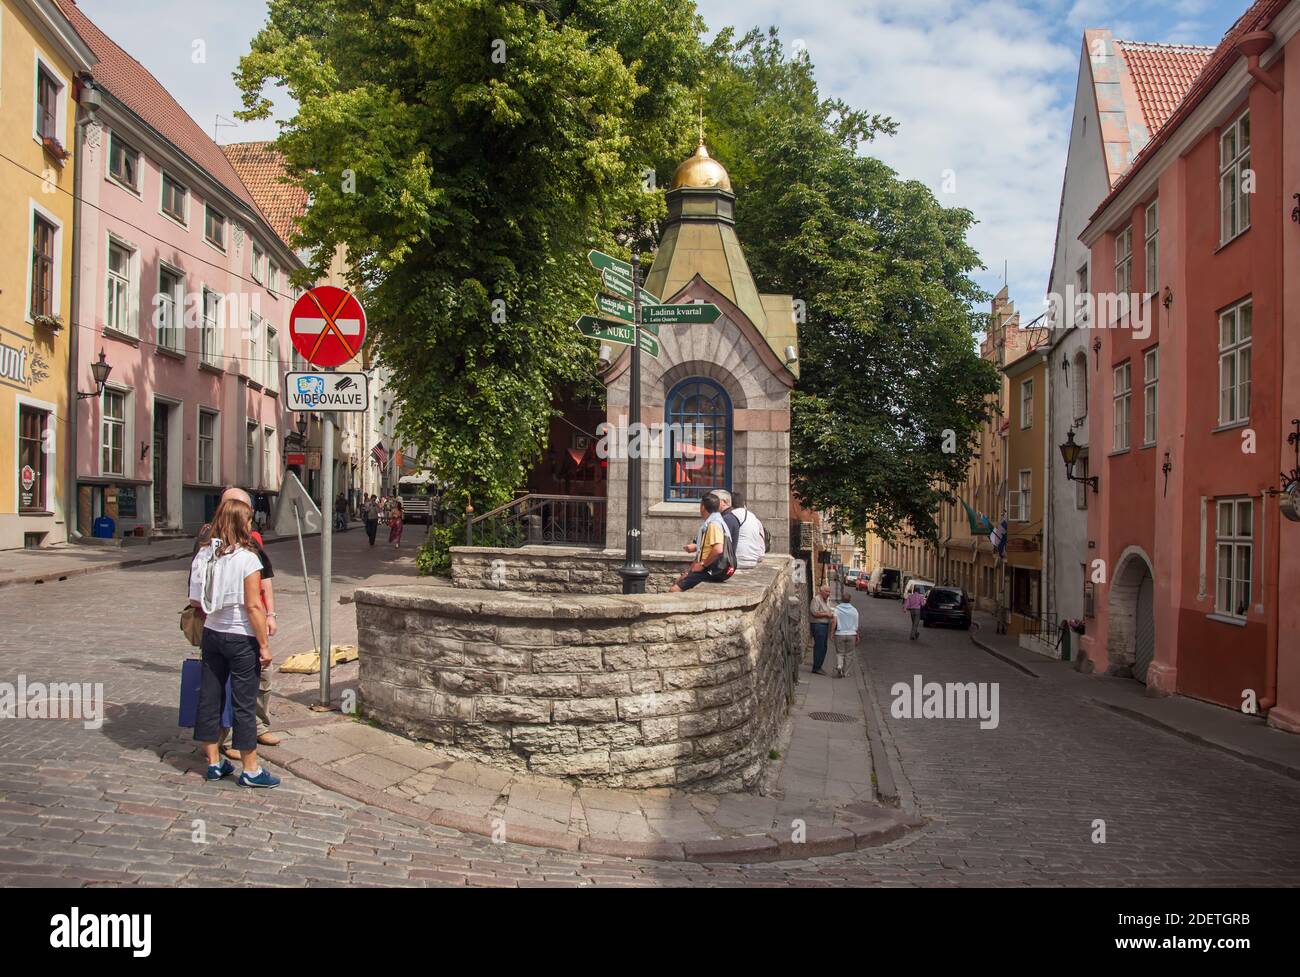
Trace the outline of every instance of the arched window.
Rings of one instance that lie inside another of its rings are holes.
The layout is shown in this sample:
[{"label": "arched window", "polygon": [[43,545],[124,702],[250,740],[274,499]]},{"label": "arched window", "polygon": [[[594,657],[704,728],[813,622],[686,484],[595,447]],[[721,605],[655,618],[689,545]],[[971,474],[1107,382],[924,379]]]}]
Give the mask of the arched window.
[{"label": "arched window", "polygon": [[665,500],[670,501],[697,501],[714,489],[731,489],[732,407],[726,392],[713,380],[695,377],[678,382],[670,391],[666,400],[665,416],[668,445],[665,468]]},{"label": "arched window", "polygon": [[1088,399],[1087,359],[1085,353],[1081,352],[1075,356],[1070,375],[1073,387],[1073,419],[1077,422],[1087,417],[1089,408]]}]

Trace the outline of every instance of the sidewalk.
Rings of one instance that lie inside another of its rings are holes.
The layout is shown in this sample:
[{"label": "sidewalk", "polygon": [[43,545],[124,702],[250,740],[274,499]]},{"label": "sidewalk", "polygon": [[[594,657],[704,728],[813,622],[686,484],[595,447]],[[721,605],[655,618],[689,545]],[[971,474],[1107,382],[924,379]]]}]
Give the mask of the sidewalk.
[{"label": "sidewalk", "polygon": [[275,698],[273,728],[283,736],[279,747],[263,747],[258,754],[299,777],[359,801],[433,824],[491,837],[496,841],[641,859],[746,862],[810,858],[882,844],[922,825],[920,818],[874,801],[872,765],[858,681],[810,675],[805,663],[789,722],[773,748],[779,755],[765,778],[766,789],[756,793],[711,794],[670,789],[635,790],[581,787],[562,779],[503,769],[409,740],[339,714],[316,715],[299,701]]},{"label": "sidewalk", "polygon": [[1151,697],[1146,694],[1146,686],[1132,679],[1076,672],[1073,662],[1056,661],[1019,647],[1017,637],[996,634],[993,616],[977,611],[970,639],[978,646],[1023,671],[1124,716],[1153,725],[1192,741],[1230,754],[1246,762],[1300,781],[1300,737],[1268,726],[1264,718],[1249,716],[1233,710],[1182,696]]}]

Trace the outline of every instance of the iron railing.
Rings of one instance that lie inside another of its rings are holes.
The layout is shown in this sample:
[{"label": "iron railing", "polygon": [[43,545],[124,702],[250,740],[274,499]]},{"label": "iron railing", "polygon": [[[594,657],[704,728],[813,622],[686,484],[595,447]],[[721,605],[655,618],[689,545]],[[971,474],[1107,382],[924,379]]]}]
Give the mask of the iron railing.
[{"label": "iron railing", "polygon": [[527,545],[555,545],[604,547],[606,536],[606,499],[601,497],[527,494],[482,515],[470,518],[466,525],[466,545],[511,548]]}]

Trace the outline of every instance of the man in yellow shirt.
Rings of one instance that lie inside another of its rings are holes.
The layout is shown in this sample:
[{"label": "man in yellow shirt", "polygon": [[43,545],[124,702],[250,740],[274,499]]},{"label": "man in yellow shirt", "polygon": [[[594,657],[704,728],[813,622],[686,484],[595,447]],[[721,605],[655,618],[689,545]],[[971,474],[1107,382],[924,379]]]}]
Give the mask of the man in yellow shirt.
[{"label": "man in yellow shirt", "polygon": [[686,551],[696,554],[696,559],[671,587],[669,592],[681,592],[691,589],[702,582],[721,582],[725,577],[715,579],[711,571],[723,557],[730,531],[720,516],[720,499],[710,492],[701,499],[700,507],[702,522],[695,542],[684,546]]}]

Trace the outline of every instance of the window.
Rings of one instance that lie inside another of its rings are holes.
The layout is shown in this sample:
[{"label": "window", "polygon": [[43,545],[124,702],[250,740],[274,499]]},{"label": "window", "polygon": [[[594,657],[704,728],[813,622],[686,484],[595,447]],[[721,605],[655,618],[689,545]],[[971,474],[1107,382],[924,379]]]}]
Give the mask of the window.
[{"label": "window", "polygon": [[271,483],[271,473],[273,469],[273,449],[275,433],[273,428],[265,427],[262,432],[262,450],[263,448],[261,479],[261,485],[267,488]]},{"label": "window", "polygon": [[226,217],[209,204],[205,208],[205,221],[204,234],[207,241],[221,250],[225,250]]},{"label": "window", "polygon": [[668,448],[665,475],[667,501],[697,501],[714,489],[730,489],[730,460],[732,436],[732,404],[723,389],[713,381],[705,378],[689,378],[673,387],[667,399]]},{"label": "window", "polygon": [[1253,549],[1253,502],[1247,499],[1217,500],[1216,541],[1216,612],[1235,617],[1245,617],[1251,603],[1251,576]]},{"label": "window", "polygon": [[155,325],[159,347],[178,352],[184,352],[184,337],[181,318],[183,305],[184,280],[181,274],[163,265],[159,271],[158,292],[155,299]]},{"label": "window", "polygon": [[255,282],[262,283],[262,265],[264,256],[262,251],[255,240],[252,244],[252,265],[251,276]]},{"label": "window", "polygon": [[217,434],[218,416],[215,412],[200,410],[198,427],[197,476],[198,482],[210,485],[215,483],[215,455],[217,444]]},{"label": "window", "polygon": [[1021,430],[1032,428],[1033,424],[1033,379],[1023,380],[1020,386],[1020,426]]},{"label": "window", "polygon": [[1250,169],[1250,126],[1249,111],[1225,128],[1220,137],[1220,179],[1221,243],[1225,243],[1247,230],[1250,225],[1250,194],[1253,190],[1253,175]]},{"label": "window", "polygon": [[32,318],[39,316],[51,316],[55,314],[55,293],[56,289],[55,268],[56,242],[58,231],[55,225],[38,214],[33,214],[32,254],[32,278],[30,312]]},{"label": "window", "polygon": [[[1076,499],[1076,508],[1085,511],[1088,507],[1088,495],[1091,490],[1085,481],[1079,481],[1075,483]],[[1089,476],[1089,466],[1088,455],[1086,451],[1081,451],[1075,465],[1075,472],[1076,478],[1086,480]]]},{"label": "window", "polygon": [[122,476],[126,473],[124,467],[126,424],[126,415],[128,395],[125,391],[105,388],[102,398],[101,444],[101,474]]},{"label": "window", "polygon": [[1075,358],[1069,376],[1070,381],[1073,386],[1073,417],[1076,425],[1088,415],[1088,374],[1086,353],[1080,351]]},{"label": "window", "polygon": [[218,322],[221,314],[221,296],[204,288],[203,295],[203,319],[201,331],[201,361],[212,366],[219,366]]},{"label": "window", "polygon": [[1159,264],[1158,231],[1158,201],[1154,201],[1146,208],[1145,221],[1145,291],[1151,295],[1158,290]]},{"label": "window", "polygon": [[186,208],[188,191],[186,187],[178,182],[167,173],[162,172],[161,206],[162,211],[182,224],[186,223]]},{"label": "window", "polygon": [[53,139],[61,142],[58,123],[59,115],[60,94],[63,87],[51,72],[44,65],[38,63],[36,89],[37,102],[36,109],[36,135],[42,139]]},{"label": "window", "polygon": [[1244,422],[1250,417],[1251,348],[1253,305],[1248,300],[1221,313],[1219,319],[1219,383],[1220,389],[1219,424],[1223,425]]},{"label": "window", "polygon": [[246,437],[245,471],[247,482],[250,486],[257,484],[257,475],[255,466],[257,455],[257,439],[259,428],[258,422],[248,422]]},{"label": "window", "polygon": [[1017,481],[1017,490],[1011,493],[1011,497],[1009,501],[1009,515],[1010,521],[1025,522],[1029,521],[1031,512],[1032,492],[1032,486],[1031,482],[1032,474],[1030,470],[1019,470]]},{"label": "window", "polygon": [[42,512],[46,510],[46,465],[45,436],[50,418],[49,412],[25,405],[19,405],[18,495],[20,512]]},{"label": "window", "polygon": [[1085,325],[1089,322],[1090,292],[1090,281],[1089,266],[1086,262],[1076,271],[1076,294],[1075,321],[1076,325]]},{"label": "window", "polygon": [[269,261],[266,285],[268,291],[274,294],[278,292],[279,274],[279,269],[274,261]]},{"label": "window", "polygon": [[1157,435],[1158,402],[1159,352],[1157,347],[1144,352],[1144,445],[1150,446],[1155,444]]},{"label": "window", "polygon": [[272,327],[268,326],[266,332],[266,364],[264,381],[267,388],[273,391],[278,391],[278,385],[280,369],[278,331]]},{"label": "window", "polygon": [[1132,230],[1131,226],[1116,236],[1115,273],[1115,282],[1114,289],[1117,296],[1128,296],[1132,287]]},{"label": "window", "polygon": [[138,192],[139,163],[139,152],[121,139],[115,131],[109,136],[109,174],[114,180]]},{"label": "window", "polygon": [[1130,443],[1131,377],[1131,363],[1127,362],[1113,369],[1113,403],[1114,409],[1112,451],[1128,450]]},{"label": "window", "polygon": [[262,329],[260,317],[254,313],[250,313],[249,339],[248,352],[249,358],[243,374],[252,382],[261,383],[264,370],[261,348],[261,333]]},{"label": "window", "polygon": [[132,312],[132,269],[134,256],[132,251],[116,240],[110,240],[108,247],[107,274],[107,305],[105,317],[105,326],[118,332],[135,336],[137,331]]}]

